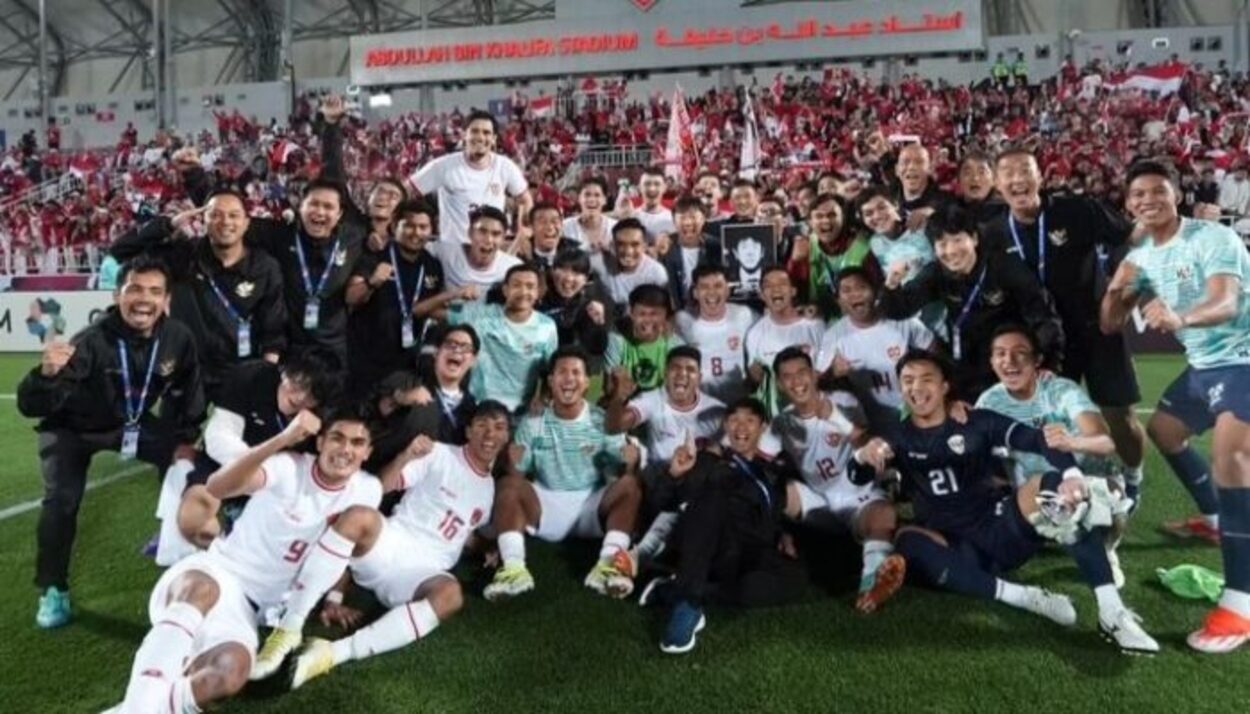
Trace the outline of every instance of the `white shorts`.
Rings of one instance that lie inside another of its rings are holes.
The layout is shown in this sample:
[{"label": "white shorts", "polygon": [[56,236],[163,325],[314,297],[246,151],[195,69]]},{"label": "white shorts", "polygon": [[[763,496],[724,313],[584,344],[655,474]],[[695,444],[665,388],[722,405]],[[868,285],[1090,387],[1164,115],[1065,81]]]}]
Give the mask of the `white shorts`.
[{"label": "white shorts", "polygon": [[531,535],[549,542],[560,542],[571,536],[582,538],[597,538],[604,535],[599,517],[599,508],[606,490],[606,486],[593,490],[567,491],[552,491],[534,483],[533,487],[541,507],[538,528],[531,529]]},{"label": "white shorts", "polygon": [[404,528],[386,520],[373,548],[362,557],[352,560],[350,567],[355,581],[358,585],[372,591],[384,606],[391,608],[414,601],[414,594],[421,585],[432,578],[443,576],[454,579],[447,569],[448,558],[444,551],[422,539],[415,537]]},{"label": "white shorts", "polygon": [[799,520],[803,523],[827,530],[839,530],[853,533],[858,519],[863,509],[872,502],[887,500],[885,493],[872,484],[857,486],[845,481],[840,485],[819,492],[803,482],[794,482],[799,494],[801,512]]},{"label": "white shorts", "polygon": [[216,582],[219,592],[217,603],[208,613],[196,634],[189,658],[192,659],[220,645],[230,643],[243,645],[254,658],[258,645],[258,613],[245,595],[240,582],[234,575],[217,563],[215,558],[208,552],[200,552],[181,560],[164,572],[152,590],[149,602],[149,618],[153,625],[157,623],[168,603],[169,589],[178,577],[190,571],[200,571]]}]

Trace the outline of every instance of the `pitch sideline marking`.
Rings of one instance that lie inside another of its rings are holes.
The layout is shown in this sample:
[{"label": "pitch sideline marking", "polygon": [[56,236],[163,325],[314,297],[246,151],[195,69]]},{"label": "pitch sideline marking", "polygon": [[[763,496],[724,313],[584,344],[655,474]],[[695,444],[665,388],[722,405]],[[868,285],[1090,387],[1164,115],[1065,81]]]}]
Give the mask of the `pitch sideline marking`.
[{"label": "pitch sideline marking", "polygon": [[[86,486],[86,491],[94,490],[117,482],[147,471],[151,467],[146,464],[135,464],[116,473],[93,480],[89,480]],[[35,499],[16,504],[0,510],[0,523],[36,509],[40,507],[42,499]]]}]

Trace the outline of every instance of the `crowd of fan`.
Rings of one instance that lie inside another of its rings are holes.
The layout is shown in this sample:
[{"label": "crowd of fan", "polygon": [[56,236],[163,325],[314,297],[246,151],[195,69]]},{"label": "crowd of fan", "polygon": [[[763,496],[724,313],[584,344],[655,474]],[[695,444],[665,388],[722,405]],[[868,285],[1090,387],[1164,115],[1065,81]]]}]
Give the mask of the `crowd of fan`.
[{"label": "crowd of fan", "polygon": [[[758,182],[762,195],[778,197],[796,222],[803,220],[821,175],[835,175],[854,193],[857,186],[892,181],[896,143],[917,141],[929,147],[938,186],[958,194],[959,161],[968,156],[991,155],[1009,143],[1035,151],[1049,191],[1095,194],[1115,206],[1123,205],[1117,178],[1138,156],[1170,157],[1181,172],[1186,215],[1221,216],[1232,223],[1250,214],[1250,80],[1220,64],[1216,70],[1191,66],[1180,91],[1165,97],[1113,89],[1105,80],[1124,69],[1095,63],[1079,68],[1068,59],[1057,76],[1039,83],[986,81],[969,87],[907,75],[893,86],[845,70],[826,70],[822,78],[777,76],[771,85],[753,85],[761,148]],[[113,239],[149,217],[190,208],[178,176],[179,162],[193,161],[232,180],[245,196],[252,215],[277,217],[292,209],[304,184],[320,172],[319,125],[314,94],[299,97],[288,127],[245,117],[236,110],[214,112],[218,130],[189,137],[163,131],[143,142],[129,123],[115,148],[86,151],[62,149],[59,126],[49,124],[42,147],[33,129],[5,153],[0,168],[0,274],[96,272]],[[522,166],[538,201],[557,204],[568,216],[576,213],[579,172],[569,165],[588,146],[648,150],[655,164],[665,156],[671,105],[666,96],[635,97],[620,82],[595,93],[562,92],[555,112],[537,118],[530,97],[515,91],[497,148]],[[409,176],[431,159],[455,151],[462,141],[466,114],[458,110],[431,117],[412,113],[371,123],[355,115],[345,126],[344,163],[354,191],[383,176]],[[742,106],[748,87],[710,91],[687,99],[696,146],[684,163],[721,180],[721,195],[728,196],[744,133]],[[609,202],[637,199],[636,170],[608,169]],[[688,188],[670,179],[665,205]]]}]

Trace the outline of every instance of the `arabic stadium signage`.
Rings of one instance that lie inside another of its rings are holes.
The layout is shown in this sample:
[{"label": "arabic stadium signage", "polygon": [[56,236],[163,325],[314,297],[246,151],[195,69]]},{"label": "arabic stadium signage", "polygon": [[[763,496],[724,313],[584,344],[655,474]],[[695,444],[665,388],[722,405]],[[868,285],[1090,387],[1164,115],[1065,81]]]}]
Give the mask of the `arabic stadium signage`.
[{"label": "arabic stadium signage", "polygon": [[[351,38],[351,82],[366,86],[645,70],[767,62],[818,61],[849,57],[904,55],[973,50],[984,48],[980,0],[956,0],[860,2],[795,2],[741,7],[725,0],[688,0],[637,4],[630,0],[566,0],[558,5],[556,20],[516,24],[355,36]],[[599,17],[588,15],[588,8],[607,8],[611,14]],[[583,3],[574,14],[560,12],[574,2]]]}]

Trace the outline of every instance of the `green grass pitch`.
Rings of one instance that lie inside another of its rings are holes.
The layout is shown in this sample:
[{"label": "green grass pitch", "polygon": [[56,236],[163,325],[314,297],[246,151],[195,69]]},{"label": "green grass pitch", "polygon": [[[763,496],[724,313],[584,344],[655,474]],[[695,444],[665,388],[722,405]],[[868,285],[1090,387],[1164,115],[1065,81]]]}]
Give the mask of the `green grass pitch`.
[{"label": "green grass pitch", "polygon": [[[804,602],[784,609],[749,612],[712,610],[697,651],[683,658],[664,655],[656,647],[663,620],[629,602],[608,601],[584,589],[580,582],[594,554],[594,545],[531,546],[531,564],[538,583],[536,591],[518,601],[493,606],[480,598],[482,575],[468,568],[470,594],[465,611],[430,637],[403,651],[344,667],[294,693],[251,692],[222,708],[228,712],[652,712],[753,711],[992,712],[1016,710],[1173,712],[1234,711],[1244,703],[1250,676],[1250,652],[1218,658],[1195,655],[1184,646],[1184,636],[1200,623],[1206,604],[1179,600],[1155,585],[1154,569],[1190,561],[1219,569],[1217,549],[1170,540],[1156,531],[1160,521],[1189,514],[1193,506],[1156,452],[1148,458],[1145,501],[1121,550],[1128,579],[1125,594],[1165,649],[1152,660],[1122,656],[1097,637],[1093,596],[1081,583],[1074,564],[1059,552],[1045,553],[1016,575],[1074,596],[1082,620],[1071,631],[1007,608],[909,587],[873,618],[854,614],[848,588],[859,565],[846,547],[807,555],[850,574],[837,588],[812,585]],[[0,712],[95,712],[117,703],[123,693],[134,651],[147,629],[146,602],[159,571],[137,551],[155,530],[156,476],[147,471],[118,479],[86,494],[73,569],[74,623],[60,631],[42,632],[33,625],[36,593],[32,585],[36,509],[0,520],[0,583]],[[31,423],[18,415],[12,393],[35,355],[0,357],[0,449],[5,454],[0,474],[0,511],[38,498],[42,492]],[[1183,365],[1174,356],[1137,360],[1148,407]],[[93,465],[91,480],[99,481],[128,467],[103,456]]]}]

